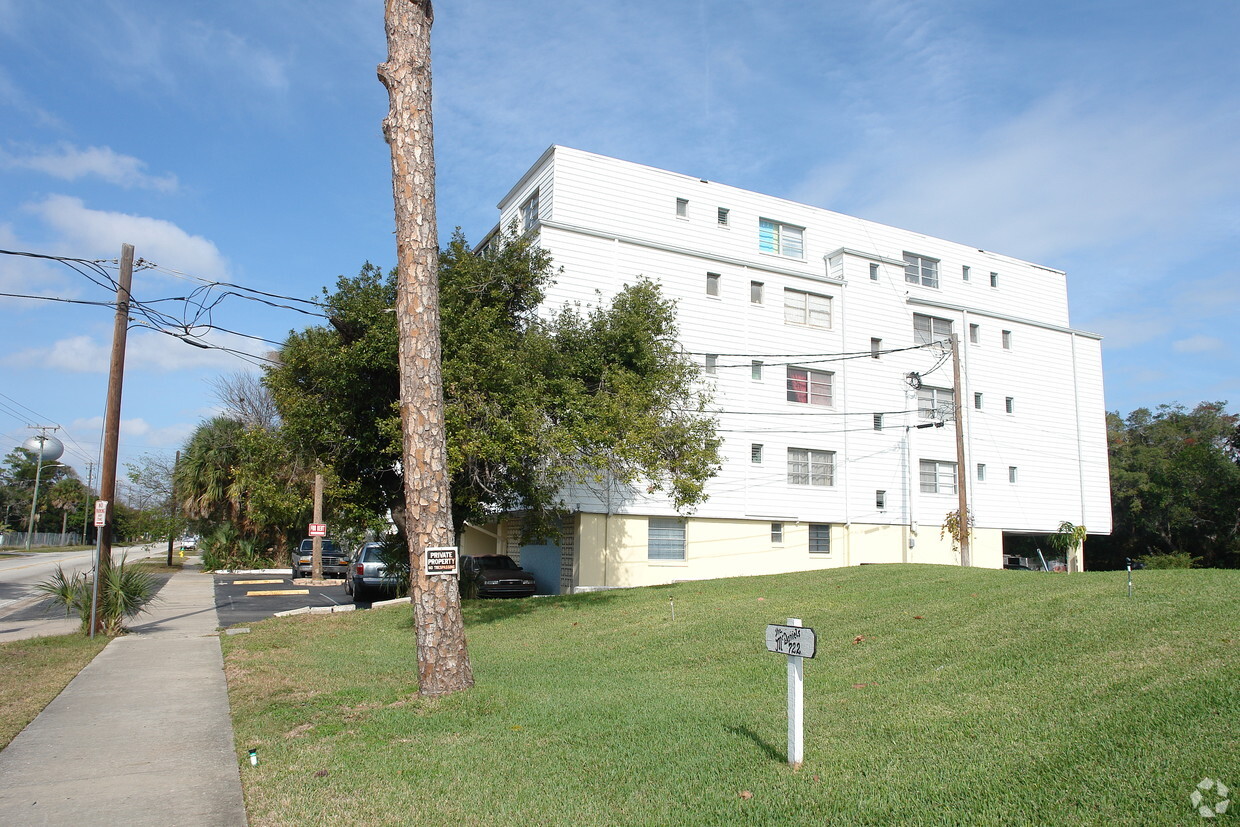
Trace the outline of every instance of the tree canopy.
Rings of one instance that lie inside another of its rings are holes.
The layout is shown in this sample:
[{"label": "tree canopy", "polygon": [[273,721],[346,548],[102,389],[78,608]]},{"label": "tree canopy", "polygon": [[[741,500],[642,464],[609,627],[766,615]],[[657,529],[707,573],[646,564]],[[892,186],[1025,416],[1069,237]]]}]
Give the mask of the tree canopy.
[{"label": "tree canopy", "polygon": [[[649,279],[625,286],[612,300],[587,310],[570,306],[539,313],[554,272],[548,254],[510,229],[493,237],[481,252],[472,250],[459,230],[441,255],[439,278],[443,377],[454,525],[483,520],[505,511],[522,511],[526,536],[553,536],[564,505],[559,498],[566,484],[607,478],[666,491],[678,508],[687,509],[705,499],[704,483],[718,468],[718,444],[693,363],[678,350],[674,306]],[[330,325],[292,333],[266,379],[288,437],[332,467],[337,477],[353,485],[348,495],[356,505],[402,519],[396,323],[394,317],[396,278],[367,263],[355,278],[340,278],[324,301]]]},{"label": "tree canopy", "polygon": [[1123,419],[1116,411],[1107,415],[1114,526],[1112,536],[1090,539],[1087,552],[1094,567],[1122,566],[1124,558],[1155,554],[1180,554],[1201,559],[1202,565],[1222,567],[1240,566],[1240,417],[1226,412],[1226,402],[1203,402],[1190,411],[1180,405],[1161,405],[1154,411],[1140,407]]}]

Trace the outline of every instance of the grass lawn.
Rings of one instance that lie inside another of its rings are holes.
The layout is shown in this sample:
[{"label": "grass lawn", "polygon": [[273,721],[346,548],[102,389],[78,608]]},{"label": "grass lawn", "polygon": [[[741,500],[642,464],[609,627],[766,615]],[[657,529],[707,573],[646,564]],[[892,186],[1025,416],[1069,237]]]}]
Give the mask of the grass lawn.
[{"label": "grass lawn", "polygon": [[[1069,575],[889,565],[515,601],[467,601],[465,613],[476,687],[432,702],[418,699],[409,607],[263,621],[249,634],[222,638],[239,758],[251,825],[407,824],[452,825],[1196,824],[1188,795],[1205,775],[1240,789],[1240,571],[1137,571],[1135,596],[1127,598],[1124,572]],[[798,616],[818,633],[818,656],[805,664],[805,764],[798,772],[786,765],[786,659],[764,651],[764,626]],[[258,767],[243,759],[249,748],[258,749]]]},{"label": "grass lawn", "polygon": [[4,748],[108,643],[110,639],[100,636],[94,640],[75,634],[70,635],[43,637],[0,644],[0,749]]}]

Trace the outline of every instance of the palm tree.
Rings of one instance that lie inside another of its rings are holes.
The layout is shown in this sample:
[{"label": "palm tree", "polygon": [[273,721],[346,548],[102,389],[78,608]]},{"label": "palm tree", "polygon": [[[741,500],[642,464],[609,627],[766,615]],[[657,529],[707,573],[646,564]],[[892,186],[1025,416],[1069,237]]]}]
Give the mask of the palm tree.
[{"label": "palm tree", "polygon": [[51,488],[49,494],[49,502],[53,507],[62,511],[62,528],[61,532],[62,542],[66,533],[67,519],[71,512],[75,512],[85,499],[85,489],[81,481],[74,477],[66,476],[57,481]]},{"label": "palm tree", "polygon": [[197,427],[184,451],[175,475],[175,487],[180,499],[179,505],[188,517],[203,520],[226,520],[239,527],[243,519],[242,492],[236,471],[242,460],[241,442],[245,427],[238,421],[223,417],[216,417]]}]

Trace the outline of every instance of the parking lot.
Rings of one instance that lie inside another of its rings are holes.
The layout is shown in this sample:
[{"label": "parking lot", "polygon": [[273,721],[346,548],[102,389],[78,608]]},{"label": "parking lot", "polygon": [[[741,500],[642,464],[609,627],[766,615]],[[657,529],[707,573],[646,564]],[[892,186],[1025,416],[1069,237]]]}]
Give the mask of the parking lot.
[{"label": "parking lot", "polygon": [[[293,581],[287,568],[282,573],[277,571],[216,574],[214,578],[216,606],[220,624],[224,627],[253,622],[271,617],[276,613],[306,607],[354,606],[353,598],[346,592],[342,581],[328,585],[314,585],[305,580]],[[370,603],[357,603],[357,609],[368,608]]]}]

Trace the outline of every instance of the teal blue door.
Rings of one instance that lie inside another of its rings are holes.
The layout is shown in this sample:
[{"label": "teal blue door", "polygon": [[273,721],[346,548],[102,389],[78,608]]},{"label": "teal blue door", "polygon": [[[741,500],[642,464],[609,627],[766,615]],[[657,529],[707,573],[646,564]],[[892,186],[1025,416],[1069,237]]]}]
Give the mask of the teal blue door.
[{"label": "teal blue door", "polygon": [[560,595],[561,571],[561,550],[557,544],[520,546],[520,566],[535,577],[537,589],[536,594],[543,595]]}]

